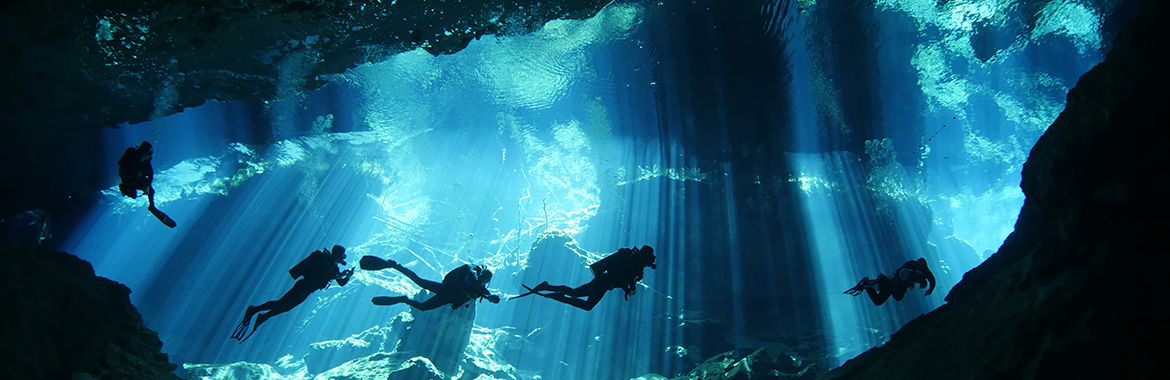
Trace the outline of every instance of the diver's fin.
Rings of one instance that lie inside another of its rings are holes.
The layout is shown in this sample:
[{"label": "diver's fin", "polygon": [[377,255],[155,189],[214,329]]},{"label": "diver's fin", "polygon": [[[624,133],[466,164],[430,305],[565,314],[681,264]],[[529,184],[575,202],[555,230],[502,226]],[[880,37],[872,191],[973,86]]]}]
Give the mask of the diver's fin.
[{"label": "diver's fin", "polygon": [[149,211],[165,225],[171,228],[176,228],[176,222],[164,213],[157,209],[153,207],[148,207]]},{"label": "diver's fin", "polygon": [[522,284],[523,287],[528,290],[528,292],[512,297],[508,300],[512,300],[524,297],[530,295],[534,294],[538,294],[539,295],[536,290],[527,286]]},{"label": "diver's fin", "polygon": [[360,267],[364,270],[379,270],[383,269],[390,268],[396,265],[397,263],[391,260],[385,260],[375,256],[363,256],[359,263]]},{"label": "diver's fin", "polygon": [[257,325],[253,326],[252,330],[247,335],[242,337],[238,342],[242,343],[251,337],[255,332],[258,327],[258,323]]},{"label": "diver's fin", "polygon": [[245,320],[238,325],[231,336],[231,339],[234,339],[242,341],[241,339],[245,339],[244,334],[246,333],[249,326],[249,320]]},{"label": "diver's fin", "polygon": [[395,297],[382,296],[378,296],[380,297],[375,297],[371,300],[373,304],[381,306],[385,306],[394,305],[402,302],[409,298],[401,296]]}]

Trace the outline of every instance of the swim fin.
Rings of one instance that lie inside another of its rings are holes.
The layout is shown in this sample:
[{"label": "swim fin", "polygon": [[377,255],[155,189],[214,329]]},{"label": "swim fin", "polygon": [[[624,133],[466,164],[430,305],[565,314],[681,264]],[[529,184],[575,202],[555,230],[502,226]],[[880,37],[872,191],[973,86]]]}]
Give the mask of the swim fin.
[{"label": "swim fin", "polygon": [[515,299],[521,298],[532,294],[543,295],[539,293],[535,290],[534,289],[522,284],[523,287],[529,291],[527,292],[510,298],[510,300]]},{"label": "swim fin", "polygon": [[232,340],[233,339],[239,340],[242,344],[243,339],[247,339],[243,336],[247,331],[250,324],[250,320],[245,320],[239,324],[234,331],[231,336]]},{"label": "swim fin", "polygon": [[239,339],[239,343],[242,343],[252,336],[255,332],[258,327],[258,323],[257,325],[253,326],[252,330],[245,336]]},{"label": "swim fin", "polygon": [[363,256],[359,263],[360,267],[364,270],[379,270],[394,267],[398,265],[394,260],[385,260],[375,256]]},{"label": "swim fin", "polygon": [[378,296],[380,297],[375,297],[371,300],[374,305],[385,306],[396,305],[394,304],[402,303],[409,298],[402,296],[394,297],[382,296]]},{"label": "swim fin", "polygon": [[165,225],[171,228],[175,228],[177,226],[176,222],[164,213],[152,206],[148,207],[149,211]]}]

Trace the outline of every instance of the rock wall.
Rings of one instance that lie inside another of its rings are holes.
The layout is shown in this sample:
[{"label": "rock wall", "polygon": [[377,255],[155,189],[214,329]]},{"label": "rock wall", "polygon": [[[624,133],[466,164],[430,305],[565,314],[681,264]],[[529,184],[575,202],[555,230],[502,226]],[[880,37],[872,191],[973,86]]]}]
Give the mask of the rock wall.
[{"label": "rock wall", "polygon": [[0,5],[0,49],[7,57],[0,61],[0,116],[6,123],[0,131],[0,158],[5,164],[0,175],[11,183],[39,186],[5,186],[0,203],[0,215],[51,205],[61,199],[111,185],[96,183],[94,165],[114,165],[96,161],[98,128],[150,120],[202,104],[206,100],[266,100],[284,98],[325,85],[322,77],[420,47],[433,54],[452,54],[484,35],[516,35],[536,30],[549,20],[561,18],[582,19],[590,17],[612,0],[541,1],[537,0],[484,1],[436,0],[318,0],[232,1],[18,0]]},{"label": "rock wall", "polygon": [[140,315],[129,300],[130,289],[108,279],[96,277],[90,264],[70,254],[50,251],[34,244],[0,241],[0,288],[5,289],[5,311],[1,314],[4,328],[0,330],[0,379],[73,379],[146,380],[179,379],[171,373],[176,368],[161,351],[162,345],[156,333],[144,326]]},{"label": "rock wall", "polygon": [[1024,167],[1022,185],[1027,198],[1014,231],[996,254],[966,275],[947,297],[948,304],[907,324],[884,346],[872,349],[821,377],[825,379],[955,379],[1152,378],[1160,359],[1154,350],[1170,336],[1164,323],[1170,315],[1170,301],[1165,295],[1170,281],[1164,273],[1170,266],[1162,236],[1170,226],[1164,217],[1170,209],[1170,164],[1170,92],[1170,32],[1161,16],[1170,13],[1170,1],[1145,1],[1142,10],[1118,36],[1106,60],[1083,76],[1068,96],[1067,108],[1037,143]]}]

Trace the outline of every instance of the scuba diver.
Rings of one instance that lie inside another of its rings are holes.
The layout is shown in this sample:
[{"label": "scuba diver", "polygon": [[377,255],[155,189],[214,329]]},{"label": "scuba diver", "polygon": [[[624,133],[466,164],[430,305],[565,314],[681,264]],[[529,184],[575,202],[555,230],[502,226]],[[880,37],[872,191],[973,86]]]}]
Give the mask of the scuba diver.
[{"label": "scuba diver", "polygon": [[141,189],[148,198],[148,210],[164,224],[171,228],[176,227],[176,223],[168,216],[155,207],[154,198],[155,191],[152,186],[153,170],[151,165],[152,153],[152,145],[144,140],[137,148],[133,147],[127,148],[118,162],[120,180],[119,189],[121,193],[133,199],[138,197],[137,191]]},{"label": "scuba diver", "polygon": [[936,281],[934,276],[927,266],[927,262],[923,257],[913,261],[908,261],[903,266],[896,270],[892,276],[888,277],[880,273],[877,278],[872,280],[868,277],[864,277],[858,284],[843,293],[855,296],[860,295],[863,290],[867,292],[873,303],[880,306],[892,295],[896,301],[901,301],[908,290],[916,284],[921,288],[926,288],[929,282],[929,289],[925,292],[925,296],[931,295],[936,285]]},{"label": "scuba diver", "polygon": [[389,268],[397,270],[421,287],[436,294],[422,303],[405,296],[388,297],[384,296],[374,297],[371,302],[376,305],[387,306],[404,303],[422,311],[431,310],[450,303],[453,310],[461,306],[470,307],[471,301],[478,299],[495,303],[499,303],[500,297],[491,293],[486,287],[492,277],[492,272],[482,265],[473,266],[466,264],[454,269],[447,273],[441,283],[420,278],[417,274],[392,260],[386,260],[373,256],[364,256],[360,261],[360,267],[365,270],[379,270]]},{"label": "scuba diver", "polygon": [[[620,287],[625,293],[625,299],[636,293],[636,287],[638,282],[643,279],[645,266],[656,270],[655,257],[652,247],[645,245],[640,249],[636,248],[624,248],[590,265],[595,278],[589,282],[575,288],[571,288],[567,286],[549,285],[547,281],[541,283],[534,288],[524,287],[528,292],[515,297],[513,299],[535,294],[589,311],[598,304],[606,292]],[[542,291],[552,291],[549,293],[539,293]],[[581,297],[587,297],[584,301]]]},{"label": "scuba diver", "polygon": [[[263,322],[272,317],[288,311],[305,301],[312,292],[325,288],[335,279],[338,285],[345,286],[353,274],[353,268],[342,271],[338,269],[337,264],[345,265],[345,248],[339,245],[334,245],[331,250],[323,249],[312,253],[288,271],[291,277],[295,280],[299,277],[303,277],[294,284],[292,288],[279,299],[274,301],[270,301],[257,306],[248,306],[243,320],[232,334],[231,338],[239,340],[241,343],[249,338]],[[267,310],[267,312],[258,315],[250,333],[247,330],[252,317],[258,313]]]}]

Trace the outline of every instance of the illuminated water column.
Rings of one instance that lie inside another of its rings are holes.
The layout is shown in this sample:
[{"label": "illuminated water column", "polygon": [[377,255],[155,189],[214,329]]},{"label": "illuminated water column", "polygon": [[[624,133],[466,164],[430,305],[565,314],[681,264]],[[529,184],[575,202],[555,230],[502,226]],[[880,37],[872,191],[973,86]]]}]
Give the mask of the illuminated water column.
[{"label": "illuminated water column", "polygon": [[810,255],[817,272],[814,287],[821,292],[820,312],[826,320],[826,339],[832,348],[833,366],[838,366],[850,357],[878,343],[866,331],[873,321],[870,316],[873,306],[864,295],[858,298],[850,297],[840,294],[864,276],[873,277],[876,273],[866,274],[874,268],[881,268],[876,242],[870,224],[870,213],[865,206],[864,182],[858,183],[860,164],[855,156],[836,152],[820,154],[793,154],[789,155],[801,191],[799,197],[811,250]]}]

